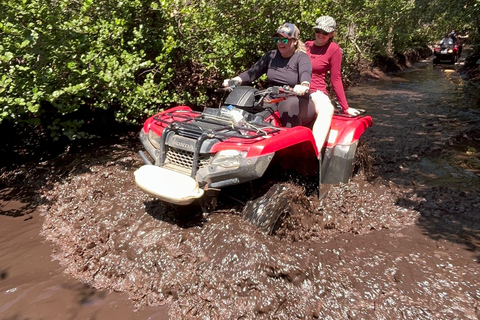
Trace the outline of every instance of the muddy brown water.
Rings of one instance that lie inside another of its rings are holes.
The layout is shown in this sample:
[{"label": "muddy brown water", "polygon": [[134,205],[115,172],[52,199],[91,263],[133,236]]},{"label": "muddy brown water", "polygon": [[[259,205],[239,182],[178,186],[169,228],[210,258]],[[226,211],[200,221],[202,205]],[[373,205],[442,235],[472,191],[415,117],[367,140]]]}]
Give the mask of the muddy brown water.
[{"label": "muddy brown water", "polygon": [[371,170],[354,177],[350,183],[329,187],[327,197],[320,202],[316,196],[307,194],[300,184],[290,184],[291,214],[273,237],[244,222],[237,207],[218,209],[206,218],[186,212],[181,218],[173,214],[170,208],[141,192],[133,182],[133,171],[142,164],[136,152],[140,146],[135,136],[122,137],[112,144],[98,145],[78,154],[69,149],[59,158],[2,172],[2,178],[8,182],[0,192],[0,319],[341,319],[478,319],[480,315],[480,199],[479,111],[475,106],[477,91],[446,65],[434,67],[427,60],[404,72],[356,86],[347,92],[351,106],[366,109],[375,123],[365,135],[370,155]]}]

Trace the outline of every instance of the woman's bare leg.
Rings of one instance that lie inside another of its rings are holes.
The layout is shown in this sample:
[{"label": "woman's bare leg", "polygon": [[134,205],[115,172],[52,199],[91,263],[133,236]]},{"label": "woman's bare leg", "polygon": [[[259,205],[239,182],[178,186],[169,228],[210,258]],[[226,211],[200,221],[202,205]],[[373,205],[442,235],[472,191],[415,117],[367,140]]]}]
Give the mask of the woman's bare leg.
[{"label": "woman's bare leg", "polygon": [[321,91],[317,91],[313,93],[312,92],[311,96],[314,103],[317,116],[313,126],[312,130],[319,153],[320,153],[324,144],[329,131],[333,115],[334,108],[328,96]]}]

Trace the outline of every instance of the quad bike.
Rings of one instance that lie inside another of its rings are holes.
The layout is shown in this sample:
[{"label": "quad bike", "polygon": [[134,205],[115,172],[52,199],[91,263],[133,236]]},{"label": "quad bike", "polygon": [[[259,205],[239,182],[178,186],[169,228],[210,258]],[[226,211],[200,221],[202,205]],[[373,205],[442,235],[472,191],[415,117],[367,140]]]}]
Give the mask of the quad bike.
[{"label": "quad bike", "polygon": [[445,45],[439,46],[434,48],[434,53],[433,64],[438,64],[442,62],[446,62],[451,64],[455,64],[457,61],[460,55],[459,47],[455,44],[448,44],[450,45]]},{"label": "quad bike", "polygon": [[[197,202],[205,213],[217,206],[217,198],[234,186],[251,191],[247,197],[245,219],[272,234],[288,204],[279,200],[281,208],[268,208],[269,200],[279,196],[286,188],[276,179],[286,172],[295,172],[305,177],[316,176],[319,184],[347,183],[353,170],[353,165],[359,139],[363,133],[372,123],[372,118],[364,113],[358,116],[350,116],[338,110],[334,114],[329,134],[323,150],[317,150],[311,129],[303,126],[288,128],[281,126],[278,112],[272,112],[265,108],[264,100],[274,97],[270,102],[285,99],[294,94],[289,87],[272,87],[262,90],[247,86],[229,86],[227,96],[220,108],[205,108],[202,112],[194,111],[190,107],[181,105],[161,112],[147,119],[140,133],[140,139],[147,153],[139,152],[145,164],[134,172],[136,184],[143,190],[164,202],[178,206],[185,206]],[[256,194],[263,186],[272,186],[263,197]],[[259,182],[260,186],[253,186],[254,182]]]}]

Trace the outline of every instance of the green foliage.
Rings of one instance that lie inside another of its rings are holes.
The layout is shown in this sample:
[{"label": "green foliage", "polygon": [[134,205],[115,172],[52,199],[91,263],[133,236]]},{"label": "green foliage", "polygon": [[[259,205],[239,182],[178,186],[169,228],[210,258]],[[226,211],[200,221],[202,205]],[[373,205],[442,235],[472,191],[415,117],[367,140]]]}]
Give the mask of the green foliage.
[{"label": "green foliage", "polygon": [[460,1],[442,0],[433,2],[425,0],[328,0],[321,2],[302,0],[275,0],[262,2],[255,0],[75,0],[11,0],[0,3],[0,125],[3,121],[43,126],[54,140],[64,136],[72,139],[86,137],[86,133],[82,132],[85,122],[78,110],[111,110],[118,122],[136,123],[161,108],[166,108],[177,102],[195,105],[208,103],[210,89],[217,87],[224,78],[231,77],[250,66],[266,51],[274,47],[270,37],[279,25],[287,21],[299,25],[302,41],[314,38],[312,27],[318,16],[329,14],[337,20],[338,28],[335,39],[344,50],[345,68],[355,66],[361,59],[368,60],[377,55],[392,55],[412,47],[438,40],[444,32],[454,29],[474,28],[480,20],[480,4],[475,0]]},{"label": "green foliage", "polygon": [[[161,72],[168,64],[156,66],[152,60],[147,58],[147,50],[154,55],[156,50],[161,57],[164,46],[163,30],[155,28],[165,24],[168,19],[161,11],[153,11],[141,1],[118,2],[99,0],[86,0],[82,2],[62,1],[53,2],[24,0],[9,2],[2,7],[3,18],[0,27],[2,33],[0,63],[2,77],[0,84],[0,103],[2,110],[0,121],[24,121],[36,123],[45,111],[42,106],[54,106],[55,116],[52,123],[46,125],[55,139],[61,132],[70,137],[81,125],[80,121],[73,123],[63,119],[66,115],[76,112],[83,104],[95,108],[115,108],[118,120],[132,121],[157,104],[173,103],[174,97],[165,91],[165,82],[155,81],[155,74],[162,72],[162,79],[168,81],[174,75],[173,71]],[[148,37],[154,30],[157,36],[152,39]]]}]

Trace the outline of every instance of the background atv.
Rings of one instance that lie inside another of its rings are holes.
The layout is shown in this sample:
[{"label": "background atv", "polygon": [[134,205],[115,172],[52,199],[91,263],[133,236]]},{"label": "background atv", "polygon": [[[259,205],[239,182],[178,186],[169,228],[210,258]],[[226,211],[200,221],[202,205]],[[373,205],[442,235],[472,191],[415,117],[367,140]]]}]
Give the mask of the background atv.
[{"label": "background atv", "polygon": [[452,64],[456,63],[459,57],[459,50],[456,44],[452,44],[450,45],[445,45],[439,46],[434,48],[434,53],[433,64],[438,64],[444,62]]},{"label": "background atv", "polygon": [[[274,183],[285,180],[285,172],[294,172],[306,178],[317,177],[317,182],[330,184],[349,181],[359,140],[363,133],[372,123],[371,117],[364,115],[353,117],[337,110],[333,118],[329,135],[323,150],[317,150],[311,129],[303,126],[288,128],[281,127],[279,115],[264,108],[263,102],[265,97],[276,99],[284,99],[294,94],[288,87],[271,87],[261,91],[247,86],[233,87],[220,108],[205,108],[203,112],[194,111],[188,106],[178,106],[159,113],[147,119],[140,133],[140,139],[147,153],[139,152],[145,164],[135,172],[135,181],[141,189],[165,202],[176,205],[188,205],[196,201],[206,213],[215,207],[221,191],[234,186],[244,186],[243,190],[251,191],[239,197],[249,201],[245,207],[244,214],[246,219],[270,233],[274,231],[289,203],[284,203],[277,207],[265,209],[271,197],[280,197],[285,188],[280,184]],[[259,197],[259,190],[272,185],[264,197]],[[322,161],[320,167],[318,159],[321,155]],[[255,187],[252,182],[259,182]]]}]

